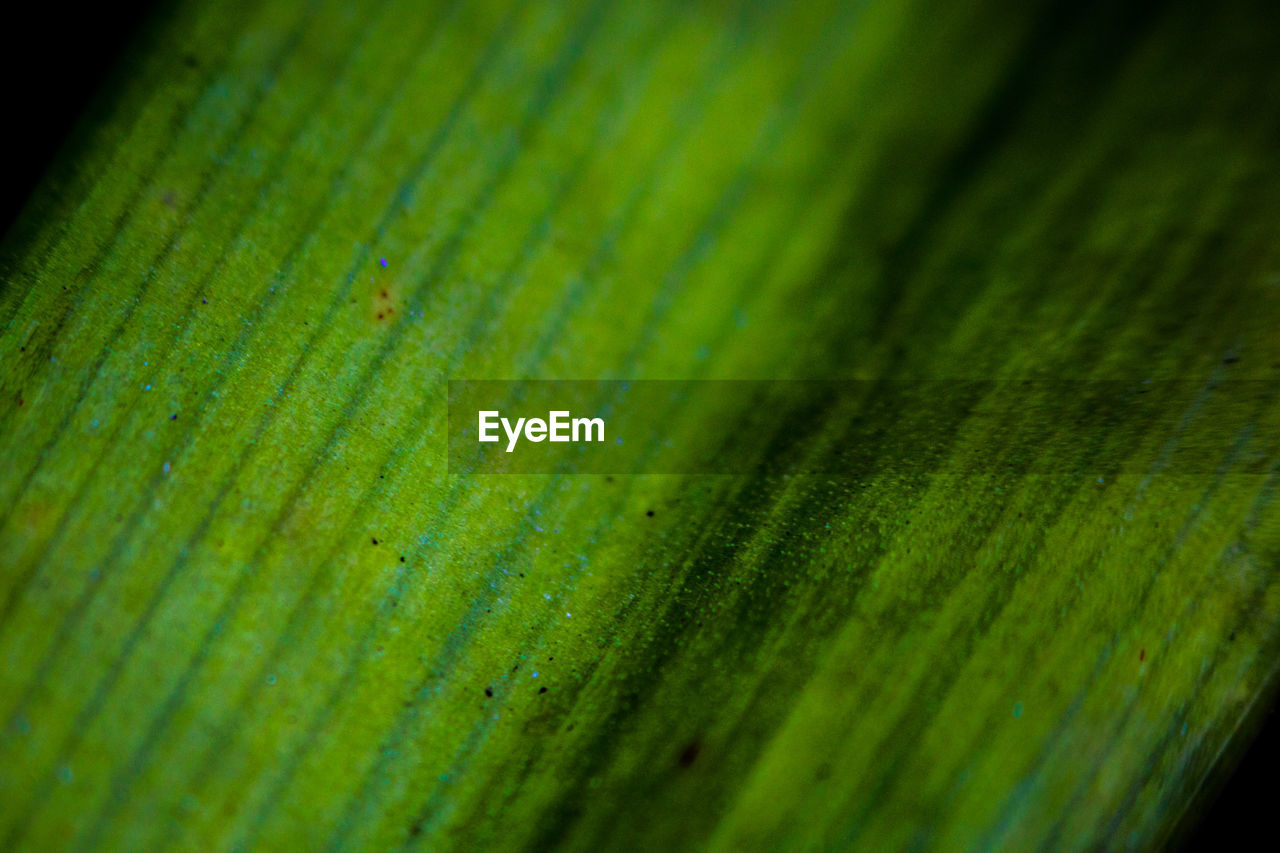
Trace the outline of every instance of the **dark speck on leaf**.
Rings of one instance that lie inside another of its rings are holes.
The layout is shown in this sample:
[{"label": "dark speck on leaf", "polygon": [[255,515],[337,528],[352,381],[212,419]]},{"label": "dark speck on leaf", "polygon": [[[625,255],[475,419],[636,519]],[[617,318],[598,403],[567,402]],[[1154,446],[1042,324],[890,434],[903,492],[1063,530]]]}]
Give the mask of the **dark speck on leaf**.
[{"label": "dark speck on leaf", "polygon": [[493,694],[493,691],[491,687],[486,687],[484,692],[485,692],[486,697],[492,698]]},{"label": "dark speck on leaf", "polygon": [[541,687],[538,692],[540,695],[545,693],[548,692],[548,688],[544,687]]},{"label": "dark speck on leaf", "polygon": [[406,559],[402,554],[399,559],[400,563],[405,563]]},{"label": "dark speck on leaf", "polygon": [[1145,648],[1140,651],[1139,661],[1144,661],[1145,659]]},{"label": "dark speck on leaf", "polygon": [[376,538],[372,538],[372,544],[375,546],[379,544],[377,539]]},{"label": "dark speck on leaf", "polygon": [[172,421],[176,421],[177,419],[177,414],[175,413],[171,415],[170,420]]},{"label": "dark speck on leaf", "polygon": [[686,745],[679,754],[678,763],[681,768],[688,768],[697,760],[701,747],[697,740]]},{"label": "dark speck on leaf", "polygon": [[645,513],[647,517],[654,517],[655,513],[654,510],[649,510]]}]

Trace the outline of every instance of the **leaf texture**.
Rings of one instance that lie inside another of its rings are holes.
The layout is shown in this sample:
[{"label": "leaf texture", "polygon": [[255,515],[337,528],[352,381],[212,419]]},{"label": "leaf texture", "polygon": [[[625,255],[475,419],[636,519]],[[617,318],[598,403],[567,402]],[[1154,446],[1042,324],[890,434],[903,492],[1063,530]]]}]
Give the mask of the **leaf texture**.
[{"label": "leaf texture", "polygon": [[[1277,469],[1237,470],[1257,439],[1280,434],[1280,399],[1259,404],[1233,450],[1206,472],[1170,468],[1139,427],[1119,423],[1112,441],[1158,460],[1142,472],[1006,475],[1000,422],[962,423],[939,470],[900,477],[884,457],[857,476],[474,476],[445,470],[448,379],[1174,379],[1202,383],[1280,379],[1276,14],[1266,3],[973,2],[413,3],[396,0],[179,3],[147,28],[8,236],[0,260],[0,848],[17,849],[835,850],[1156,847],[1172,840],[1270,701],[1279,652]],[[798,382],[794,403],[758,418],[761,455],[839,453],[847,424],[820,408],[797,439],[796,414],[814,410]]]}]

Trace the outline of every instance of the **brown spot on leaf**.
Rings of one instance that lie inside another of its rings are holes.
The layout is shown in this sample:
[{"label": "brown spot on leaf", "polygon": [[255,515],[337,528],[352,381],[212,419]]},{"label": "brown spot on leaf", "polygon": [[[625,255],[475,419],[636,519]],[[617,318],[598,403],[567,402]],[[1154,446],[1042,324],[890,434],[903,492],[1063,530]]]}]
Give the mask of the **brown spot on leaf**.
[{"label": "brown spot on leaf", "polygon": [[[368,289],[363,300],[370,323],[383,326],[394,320],[397,313],[402,313],[405,296],[403,288],[394,281],[385,281],[379,276],[366,279]],[[379,270],[383,275],[387,275],[385,270]]]}]

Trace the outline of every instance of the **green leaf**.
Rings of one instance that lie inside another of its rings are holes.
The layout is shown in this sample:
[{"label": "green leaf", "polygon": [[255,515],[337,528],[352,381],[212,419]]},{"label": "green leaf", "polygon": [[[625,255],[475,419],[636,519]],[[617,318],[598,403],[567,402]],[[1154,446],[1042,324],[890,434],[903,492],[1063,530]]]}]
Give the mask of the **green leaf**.
[{"label": "green leaf", "polygon": [[[1280,526],[1275,459],[1256,450],[1280,433],[1280,399],[1256,397],[1229,449],[1199,469],[1179,468],[1140,424],[1119,422],[1105,438],[1143,466],[1010,474],[1009,421],[963,419],[938,469],[906,472],[883,451],[857,476],[449,475],[446,389],[449,379],[664,379],[1037,380],[1045,395],[1076,380],[1180,380],[1210,393],[1227,382],[1280,379],[1280,184],[1273,119],[1280,105],[1275,12],[1266,4],[1000,2],[411,3],[394,0],[201,4],[184,0],[146,29],[5,240],[0,275],[0,847],[10,849],[904,849],[1161,847],[1185,827],[1271,701],[1280,649]],[[790,403],[749,415],[762,464],[784,448],[822,463],[838,454],[849,423],[796,382]],[[692,424],[714,412],[695,398],[676,413]],[[1041,423],[1082,413],[1067,397]],[[799,412],[817,413],[805,436],[792,435]]]}]

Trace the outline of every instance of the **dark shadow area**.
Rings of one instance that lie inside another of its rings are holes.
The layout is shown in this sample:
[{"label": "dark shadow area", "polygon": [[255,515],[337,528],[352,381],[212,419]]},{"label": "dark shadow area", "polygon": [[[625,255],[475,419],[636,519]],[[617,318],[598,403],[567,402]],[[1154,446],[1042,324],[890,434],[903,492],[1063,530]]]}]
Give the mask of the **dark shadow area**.
[{"label": "dark shadow area", "polygon": [[157,0],[124,0],[118,3],[40,3],[8,5],[0,21],[0,74],[6,89],[4,145],[7,159],[0,180],[0,235],[7,232],[77,122],[106,82],[146,17],[158,6]]},{"label": "dark shadow area", "polygon": [[1280,764],[1280,719],[1273,704],[1261,721],[1261,728],[1252,744],[1245,747],[1234,769],[1222,768],[1226,780],[1222,788],[1207,799],[1205,812],[1192,822],[1182,844],[1182,850],[1197,851],[1267,849],[1268,845],[1261,839],[1273,838],[1274,828],[1270,822],[1271,812],[1276,806],[1277,783],[1276,769]]}]

